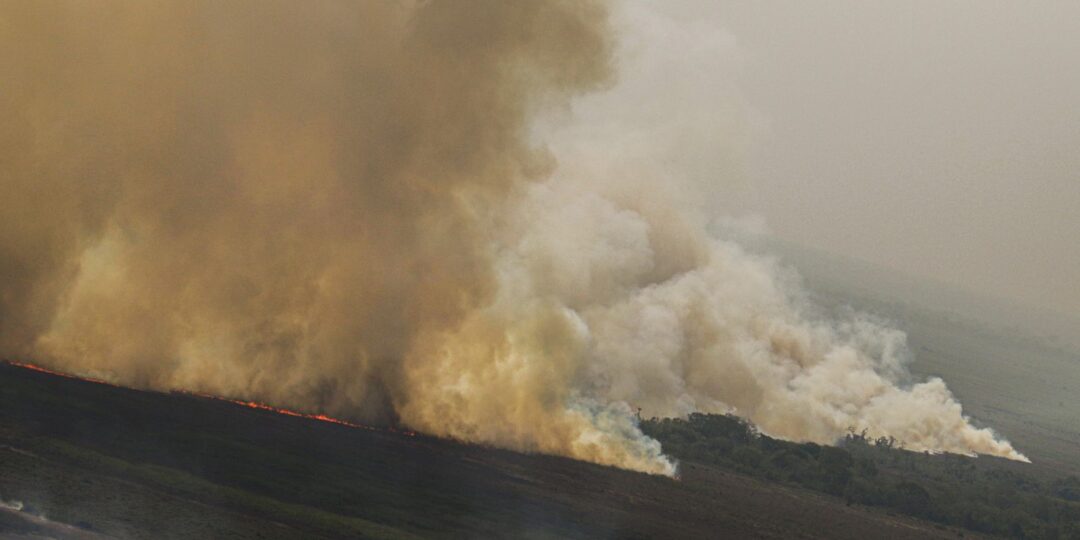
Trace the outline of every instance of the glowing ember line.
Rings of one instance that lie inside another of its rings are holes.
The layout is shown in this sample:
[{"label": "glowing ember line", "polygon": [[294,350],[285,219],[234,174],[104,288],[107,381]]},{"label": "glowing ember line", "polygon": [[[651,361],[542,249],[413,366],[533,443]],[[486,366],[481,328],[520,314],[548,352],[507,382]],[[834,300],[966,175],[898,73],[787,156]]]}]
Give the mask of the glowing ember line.
[{"label": "glowing ember line", "polygon": [[225,402],[249,408],[271,412],[284,415],[331,423],[359,429],[390,432],[410,436],[415,436],[416,432],[409,430],[401,430],[393,428],[380,428],[368,425],[360,424],[322,414],[311,414],[273,406],[258,402],[233,399],[207,394],[187,391],[181,391],[181,393],[193,396]]},{"label": "glowing ember line", "polygon": [[360,424],[322,414],[305,413],[283,408],[276,407],[258,402],[233,399],[195,392],[181,391],[181,393],[193,396],[225,402],[249,408],[271,412],[283,415],[331,423],[349,427],[374,431],[388,432],[415,437],[416,433],[410,430],[401,430],[393,428],[380,428],[368,425]]},{"label": "glowing ember line", "polygon": [[[409,430],[401,430],[393,428],[380,428],[373,426],[355,423],[321,414],[313,414],[300,412],[253,401],[246,401],[190,391],[179,390],[175,393],[229,403],[249,408],[271,412],[283,415],[336,424],[352,428],[363,429],[371,431],[387,432],[410,436],[417,436],[416,432]],[[55,376],[119,388],[123,387],[104,380],[60,372],[32,364],[14,361],[5,361],[8,365]]]},{"label": "glowing ember line", "polygon": [[101,379],[79,376],[67,373],[56,371],[36,365],[22,362],[8,360],[3,362],[9,365],[46,374],[76,380],[109,386],[119,388],[123,388],[120,386]]}]

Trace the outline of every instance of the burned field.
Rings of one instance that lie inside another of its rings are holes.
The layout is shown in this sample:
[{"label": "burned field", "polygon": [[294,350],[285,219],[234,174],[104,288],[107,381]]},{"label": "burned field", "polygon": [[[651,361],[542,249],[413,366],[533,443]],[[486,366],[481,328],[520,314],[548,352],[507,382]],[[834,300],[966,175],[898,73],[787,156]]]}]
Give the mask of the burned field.
[{"label": "burned field", "polygon": [[758,478],[701,460],[683,460],[678,481],[555,457],[523,454],[380,429],[363,429],[195,396],[139,391],[57,376],[3,363],[0,372],[0,498],[23,505],[23,511],[5,510],[0,526],[7,537],[47,536],[145,538],[307,538],[512,536],[517,537],[761,537],[766,538],[957,537],[959,530],[874,508],[846,504],[842,498]]}]

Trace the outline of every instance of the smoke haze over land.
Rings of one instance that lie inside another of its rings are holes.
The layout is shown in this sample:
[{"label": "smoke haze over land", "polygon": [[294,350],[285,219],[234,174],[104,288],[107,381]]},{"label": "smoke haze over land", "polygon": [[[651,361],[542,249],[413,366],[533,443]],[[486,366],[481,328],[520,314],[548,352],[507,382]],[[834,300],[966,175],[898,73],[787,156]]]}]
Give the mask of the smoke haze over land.
[{"label": "smoke haze over land", "polygon": [[[674,1],[664,7],[682,18],[725,29],[738,46],[739,70],[731,70],[759,116],[761,133],[747,165],[749,182],[725,195],[727,206],[744,214],[749,208],[766,218],[771,233],[790,241],[874,263],[925,280],[1073,318],[1056,333],[1080,346],[1077,318],[1080,313],[1080,241],[1080,154],[1074,151],[1080,139],[1080,3],[1049,0],[1033,4],[980,0],[879,2],[844,0],[825,2],[766,1],[710,3]],[[1032,325],[1046,334],[1045,320]]]},{"label": "smoke haze over land", "polygon": [[[676,78],[663,90],[635,72],[683,68],[698,61],[736,62],[730,37],[701,25],[684,28],[639,6],[624,6],[611,18],[608,6],[589,2],[304,3],[6,4],[0,11],[0,74],[5,82],[0,143],[0,353],[133,386],[218,393],[373,422],[399,422],[428,433],[666,474],[675,467],[635,425],[635,407],[647,416],[734,411],[776,436],[831,444],[850,429],[896,438],[912,449],[1023,457],[989,430],[972,426],[942,380],[908,381],[904,336],[862,315],[832,322],[816,315],[792,273],[722,237],[710,199],[718,185],[736,181],[755,122],[733,87],[721,91]],[[691,100],[715,93],[708,127],[687,130],[694,109],[672,115],[642,99]],[[679,45],[675,54],[648,52],[648,38]],[[704,153],[713,156],[709,167],[684,166]]]}]

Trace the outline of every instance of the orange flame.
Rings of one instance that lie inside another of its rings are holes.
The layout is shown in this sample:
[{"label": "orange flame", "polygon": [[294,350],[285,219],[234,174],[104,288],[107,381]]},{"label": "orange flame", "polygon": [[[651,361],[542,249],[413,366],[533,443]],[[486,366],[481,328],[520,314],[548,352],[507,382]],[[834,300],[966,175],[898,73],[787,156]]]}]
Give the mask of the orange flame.
[{"label": "orange flame", "polygon": [[[409,430],[402,430],[389,427],[383,428],[355,423],[321,414],[305,413],[257,402],[234,399],[190,391],[181,390],[176,393],[225,402],[245,407],[284,415],[336,424],[348,427],[376,431],[389,432],[409,436],[417,436],[416,432]],[[87,377],[56,371],[33,364],[14,361],[5,361],[9,365],[55,376],[114,387],[121,388],[120,386],[101,379]]]},{"label": "orange flame", "polygon": [[322,414],[311,414],[273,406],[258,402],[233,399],[209,394],[187,391],[179,391],[178,393],[225,402],[254,409],[266,411],[284,415],[320,421],[361,429],[389,432],[411,436],[416,436],[416,432],[409,430],[402,430],[388,427],[382,428],[356,423]]},{"label": "orange flame", "polygon": [[22,362],[8,360],[4,362],[13,366],[38,372],[70,379],[77,380],[110,386],[120,388],[120,386],[101,379],[80,376],[56,371],[36,365]]}]

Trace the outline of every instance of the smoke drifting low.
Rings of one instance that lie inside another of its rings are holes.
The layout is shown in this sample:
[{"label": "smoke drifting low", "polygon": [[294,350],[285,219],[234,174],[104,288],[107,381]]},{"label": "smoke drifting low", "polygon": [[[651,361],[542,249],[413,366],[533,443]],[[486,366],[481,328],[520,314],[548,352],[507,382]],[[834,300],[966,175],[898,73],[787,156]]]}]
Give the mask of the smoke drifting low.
[{"label": "smoke drifting low", "polygon": [[566,109],[574,96],[612,84],[613,33],[602,3],[544,1],[511,2],[117,3],[102,5],[23,3],[0,7],[0,71],[5,87],[0,103],[0,333],[0,353],[136,386],[218,393],[373,422],[399,422],[430,433],[524,450],[554,453],[667,475],[675,468],[635,426],[631,405],[652,416],[733,410],[776,436],[830,443],[851,428],[895,437],[912,448],[1021,457],[1008,443],[970,424],[940,379],[904,387],[904,335],[864,320],[830,322],[809,317],[796,284],[772,263],[708,234],[702,209],[683,203],[704,188],[702,182],[624,183],[556,160],[530,128],[536,116]]}]

